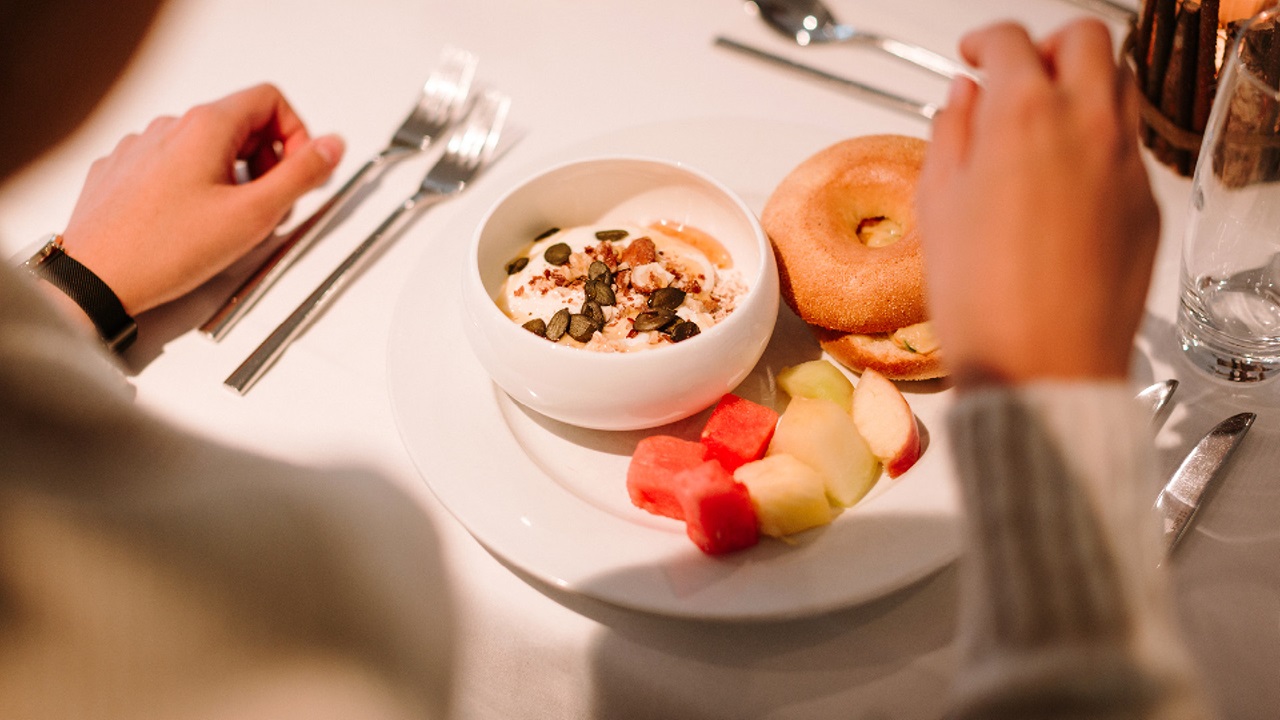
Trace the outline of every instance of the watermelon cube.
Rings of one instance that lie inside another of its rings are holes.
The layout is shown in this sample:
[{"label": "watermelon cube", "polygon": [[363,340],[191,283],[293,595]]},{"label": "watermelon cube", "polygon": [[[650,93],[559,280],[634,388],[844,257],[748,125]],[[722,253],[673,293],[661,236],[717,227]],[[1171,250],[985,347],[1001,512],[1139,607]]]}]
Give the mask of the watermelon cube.
[{"label": "watermelon cube", "polygon": [[729,473],[746,463],[762,458],[773,435],[779,416],[777,412],[771,408],[732,394],[726,394],[714,408],[701,434],[701,442],[707,449],[707,458],[718,460]]},{"label": "watermelon cube", "polygon": [[721,554],[754,546],[758,541],[757,515],[746,486],[734,480],[732,475],[716,460],[708,460],[693,468],[680,471],[675,479],[689,537],[701,550],[709,554]]},{"label": "watermelon cube", "polygon": [[626,483],[631,502],[636,506],[655,514],[682,520],[685,516],[676,491],[675,477],[681,471],[694,468],[703,463],[706,458],[706,447],[700,443],[670,436],[657,435],[643,438],[638,444],[629,464]]}]

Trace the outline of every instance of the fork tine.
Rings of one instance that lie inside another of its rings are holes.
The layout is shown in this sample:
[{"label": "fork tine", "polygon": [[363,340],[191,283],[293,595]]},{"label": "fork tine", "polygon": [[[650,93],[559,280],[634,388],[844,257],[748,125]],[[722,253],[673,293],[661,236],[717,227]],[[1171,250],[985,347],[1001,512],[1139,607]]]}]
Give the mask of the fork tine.
[{"label": "fork tine", "polygon": [[489,90],[476,100],[459,129],[454,132],[447,142],[445,152],[424,178],[415,197],[417,202],[432,197],[448,196],[462,190],[477,172],[491,159],[504,126],[510,103],[509,98],[505,94]]},{"label": "fork tine", "polygon": [[478,63],[477,57],[470,52],[448,45],[442,52],[439,63],[426,80],[417,104],[393,136],[392,145],[425,149],[439,133],[458,119],[465,108]]},{"label": "fork tine", "polygon": [[470,165],[484,164],[491,158],[503,128],[511,100],[504,94],[489,89],[477,101],[473,112],[469,114],[467,125],[462,136],[465,156],[471,159]]},{"label": "fork tine", "polygon": [[429,76],[424,86],[424,93],[430,98],[437,98],[441,107],[437,111],[437,117],[449,121],[456,121],[464,108],[479,60],[473,53],[448,45],[442,52],[439,72]]}]

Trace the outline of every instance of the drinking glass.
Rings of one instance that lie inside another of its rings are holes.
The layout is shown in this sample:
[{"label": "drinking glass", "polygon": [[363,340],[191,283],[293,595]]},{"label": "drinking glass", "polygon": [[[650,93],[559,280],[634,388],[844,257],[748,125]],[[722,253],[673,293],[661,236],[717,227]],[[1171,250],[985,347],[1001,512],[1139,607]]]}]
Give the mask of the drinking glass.
[{"label": "drinking glass", "polygon": [[1181,293],[1177,330],[1181,346],[1193,364],[1215,376],[1240,383],[1267,380],[1280,370],[1280,79],[1280,9],[1265,11],[1247,21],[1226,53],[1217,91],[1192,184],[1190,215],[1182,250]]}]

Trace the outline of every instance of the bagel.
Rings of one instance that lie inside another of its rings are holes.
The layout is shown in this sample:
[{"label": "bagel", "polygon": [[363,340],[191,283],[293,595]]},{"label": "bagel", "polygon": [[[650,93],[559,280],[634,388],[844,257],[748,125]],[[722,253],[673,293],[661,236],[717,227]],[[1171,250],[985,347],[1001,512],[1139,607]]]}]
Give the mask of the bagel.
[{"label": "bagel", "polygon": [[[765,205],[760,221],[772,243],[779,268],[781,296],[806,323],[839,332],[867,334],[888,332],[926,320],[922,248],[915,226],[914,193],[928,143],[920,139],[893,134],[852,138],[832,145],[803,161],[782,180]],[[883,220],[896,227],[896,240],[882,246],[870,246],[860,232],[867,223]]]},{"label": "bagel", "polygon": [[922,248],[915,224],[914,195],[927,144],[919,139],[891,134],[847,139],[809,157],[784,178],[766,203],[760,220],[771,241],[778,264],[782,296],[789,307],[808,324],[825,353],[858,373],[871,367],[893,380],[924,380],[946,376],[941,353],[926,317]]}]

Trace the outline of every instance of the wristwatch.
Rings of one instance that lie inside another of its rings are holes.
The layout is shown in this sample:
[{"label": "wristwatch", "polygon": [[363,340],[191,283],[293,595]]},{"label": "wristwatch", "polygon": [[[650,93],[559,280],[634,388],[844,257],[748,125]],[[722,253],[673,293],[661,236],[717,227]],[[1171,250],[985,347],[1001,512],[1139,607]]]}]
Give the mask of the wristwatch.
[{"label": "wristwatch", "polygon": [[24,263],[24,267],[34,275],[45,280],[63,292],[83,310],[93,323],[108,349],[117,353],[123,352],[135,339],[137,334],[137,323],[125,310],[117,295],[93,272],[67,254],[63,247],[61,234],[48,236],[42,248]]}]

